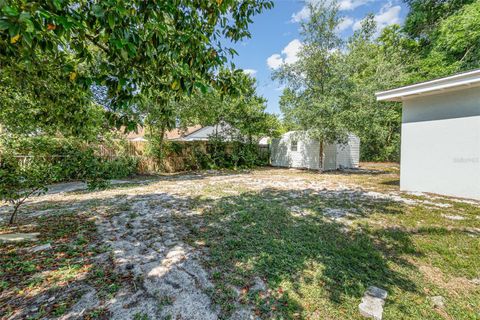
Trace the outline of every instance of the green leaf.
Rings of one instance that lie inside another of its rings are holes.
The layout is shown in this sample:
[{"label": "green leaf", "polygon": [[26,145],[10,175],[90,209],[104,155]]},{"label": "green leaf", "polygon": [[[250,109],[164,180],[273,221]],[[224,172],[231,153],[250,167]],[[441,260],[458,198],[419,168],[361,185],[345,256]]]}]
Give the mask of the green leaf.
[{"label": "green leaf", "polygon": [[40,16],[44,18],[49,19],[51,17],[50,13],[42,9],[38,10]]},{"label": "green leaf", "polygon": [[25,20],[24,22],[26,26],[26,32],[31,33],[35,30],[33,22],[30,20]]},{"label": "green leaf", "polygon": [[20,21],[18,22],[23,22],[29,19],[30,19],[31,15],[27,12],[22,12],[20,15],[18,20]]},{"label": "green leaf", "polygon": [[60,0],[54,0],[53,3],[57,10],[61,10],[63,6],[62,5],[62,1]]},{"label": "green leaf", "polygon": [[5,8],[4,6],[2,10],[6,15],[13,16],[17,16],[19,13],[17,9],[17,8],[9,6],[5,6]]},{"label": "green leaf", "polygon": [[180,82],[176,80],[172,82],[171,87],[174,90],[179,90],[180,88]]},{"label": "green leaf", "polygon": [[93,13],[97,18],[99,17],[103,17],[104,15],[104,9],[99,5],[94,5],[93,8]]},{"label": "green leaf", "polygon": [[5,30],[9,29],[10,25],[11,25],[8,21],[4,20],[0,20],[0,30]]},{"label": "green leaf", "polygon": [[128,58],[128,52],[126,50],[122,49],[121,49],[120,53],[122,58],[125,60],[129,59]]},{"label": "green leaf", "polygon": [[108,16],[108,23],[111,29],[113,29],[115,25],[115,17],[111,14],[109,15]]}]

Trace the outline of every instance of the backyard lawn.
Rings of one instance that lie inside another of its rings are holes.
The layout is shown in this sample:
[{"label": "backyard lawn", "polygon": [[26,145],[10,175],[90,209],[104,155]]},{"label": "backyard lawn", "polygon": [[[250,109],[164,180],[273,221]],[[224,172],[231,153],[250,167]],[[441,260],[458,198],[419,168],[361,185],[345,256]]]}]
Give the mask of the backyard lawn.
[{"label": "backyard lawn", "polygon": [[81,184],[59,185],[48,194],[32,199],[20,211],[16,228],[6,226],[8,205],[0,206],[1,218],[0,233],[37,233],[37,240],[0,243],[0,319],[47,318],[84,319],[362,319],[358,306],[368,286],[376,286],[387,291],[383,314],[383,319],[480,319],[480,203],[425,194],[405,194],[399,192],[399,170],[397,165],[364,163],[361,170],[318,174],[310,171],[264,168],[247,171],[204,171],[196,173],[137,178],[112,184],[107,190],[94,192],[83,190]]}]

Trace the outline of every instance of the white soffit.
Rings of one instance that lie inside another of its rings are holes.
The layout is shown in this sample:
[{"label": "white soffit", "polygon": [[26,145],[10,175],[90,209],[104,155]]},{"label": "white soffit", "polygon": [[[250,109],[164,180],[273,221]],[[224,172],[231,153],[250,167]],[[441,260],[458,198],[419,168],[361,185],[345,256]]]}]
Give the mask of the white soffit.
[{"label": "white soffit", "polygon": [[437,94],[449,91],[454,91],[473,87],[480,86],[480,69],[471,71],[447,77],[425,82],[376,93],[377,101],[401,101],[421,96]]}]

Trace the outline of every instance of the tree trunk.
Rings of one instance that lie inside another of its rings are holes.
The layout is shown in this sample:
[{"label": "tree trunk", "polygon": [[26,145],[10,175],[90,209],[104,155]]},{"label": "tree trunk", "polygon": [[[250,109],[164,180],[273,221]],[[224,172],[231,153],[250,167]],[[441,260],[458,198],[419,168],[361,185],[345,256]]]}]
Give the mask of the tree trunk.
[{"label": "tree trunk", "polygon": [[164,161],[163,163],[164,156],[164,152],[163,148],[164,142],[164,137],[166,129],[166,125],[164,124],[162,124],[158,133],[158,130],[157,133],[158,134],[161,136],[159,137],[158,150],[159,152],[157,162],[158,160],[159,169],[162,170],[164,169]]},{"label": "tree trunk", "polygon": [[22,202],[23,201],[21,201],[17,202],[14,206],[14,209],[12,213],[10,218],[9,223],[11,225],[15,223],[15,220],[18,209],[20,206]]}]

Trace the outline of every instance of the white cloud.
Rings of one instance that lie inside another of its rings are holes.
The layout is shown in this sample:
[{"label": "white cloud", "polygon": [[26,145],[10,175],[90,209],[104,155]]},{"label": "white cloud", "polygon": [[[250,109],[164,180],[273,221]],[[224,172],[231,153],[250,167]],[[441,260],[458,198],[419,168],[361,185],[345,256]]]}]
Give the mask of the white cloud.
[{"label": "white cloud", "polygon": [[304,20],[308,19],[308,18],[310,14],[309,10],[307,6],[304,6],[301,10],[297,12],[292,15],[291,22],[296,23],[298,23]]},{"label": "white cloud", "polygon": [[277,69],[283,64],[290,64],[294,63],[299,60],[298,54],[302,48],[302,44],[300,40],[295,39],[288,43],[285,47],[281,52],[281,54],[276,53],[267,58],[267,65],[272,69]]},{"label": "white cloud", "polygon": [[[367,4],[376,0],[342,0],[338,2],[338,7],[340,11],[346,11],[353,10],[359,7]],[[305,20],[309,18],[310,13],[309,10],[308,5],[305,5],[301,10],[293,14],[291,18],[291,22],[296,23],[298,23]],[[314,4],[319,2],[319,0],[307,0],[307,4],[308,3]]]},{"label": "white cloud", "polygon": [[339,33],[349,28],[354,25],[355,22],[353,18],[349,17],[344,17],[340,22],[336,28],[337,32],[339,32]]},{"label": "white cloud", "polygon": [[280,54],[274,54],[267,58],[267,65],[272,69],[276,69],[280,67],[282,65],[283,61],[283,60]]},{"label": "white cloud", "polygon": [[389,25],[394,24],[400,24],[401,22],[400,14],[401,10],[401,6],[397,5],[398,6],[394,6],[390,3],[383,6],[380,11],[379,14],[375,15],[375,20],[377,23],[380,30],[381,30]]},{"label": "white cloud", "polygon": [[256,75],[257,71],[258,70],[252,69],[244,69],[243,72],[248,75],[252,76],[252,77]]},{"label": "white cloud", "polygon": [[[399,5],[393,6],[392,3],[388,3],[383,6],[380,10],[374,17],[374,19],[377,24],[377,32],[379,33],[386,27],[393,24],[399,24],[402,22],[400,16],[401,8]],[[355,31],[361,28],[361,25],[364,19],[360,19],[362,20],[358,20],[353,24],[352,29]]]},{"label": "white cloud", "polygon": [[294,63],[299,60],[298,55],[302,47],[302,43],[298,39],[294,39],[282,50],[282,54],[286,55],[285,56],[284,62],[288,64]]},{"label": "white cloud", "polygon": [[353,10],[361,6],[368,4],[369,2],[373,2],[373,0],[341,0],[343,1],[339,1],[339,10],[342,11]]}]

